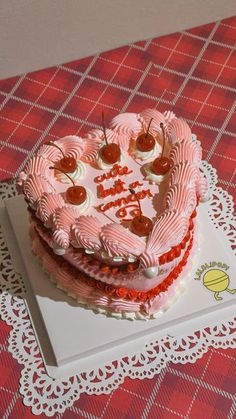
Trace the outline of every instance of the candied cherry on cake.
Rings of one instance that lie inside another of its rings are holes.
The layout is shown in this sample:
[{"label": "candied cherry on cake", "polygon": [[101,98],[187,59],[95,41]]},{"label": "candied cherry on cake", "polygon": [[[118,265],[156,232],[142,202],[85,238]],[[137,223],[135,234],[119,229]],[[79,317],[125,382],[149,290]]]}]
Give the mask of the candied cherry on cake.
[{"label": "candied cherry on cake", "polygon": [[108,143],[106,132],[104,116],[104,112],[102,110],[102,125],[103,129],[104,137],[106,144],[100,149],[99,153],[104,163],[108,164],[112,164],[117,163],[120,159],[121,155],[121,151],[119,145],[115,143]]},{"label": "candied cherry on cake", "polygon": [[87,195],[86,189],[82,186],[75,185],[73,186],[68,188],[66,192],[66,197],[69,202],[74,205],[79,205],[83,203],[86,199]]},{"label": "candied cherry on cake", "polygon": [[163,156],[165,145],[165,133],[163,123],[161,123],[160,126],[162,130],[163,136],[163,144],[161,156],[157,158],[152,162],[151,169],[154,174],[159,175],[163,175],[167,173],[170,169],[171,165],[170,159],[167,157]]},{"label": "candied cherry on cake", "polygon": [[147,134],[143,133],[138,136],[136,140],[136,147],[139,151],[143,152],[147,152],[150,151],[154,148],[155,144],[155,140],[153,136],[149,133]]},{"label": "candied cherry on cake", "polygon": [[138,216],[135,216],[132,221],[131,224],[131,229],[133,233],[141,237],[143,236],[147,236],[151,231],[153,227],[153,225],[152,220],[147,217],[146,217],[142,215]]},{"label": "candied cherry on cake", "polygon": [[105,164],[113,164],[119,161],[120,159],[121,153],[120,148],[116,143],[112,143],[108,144],[108,143],[102,147],[100,151],[100,155]]},{"label": "candied cherry on cake", "polygon": [[138,203],[140,214],[134,217],[131,222],[131,229],[133,233],[141,237],[146,236],[150,233],[153,227],[153,223],[151,219],[143,215],[142,212],[140,202],[134,190],[133,189],[129,189],[130,192],[135,196]]},{"label": "candied cherry on cake", "polygon": [[159,175],[163,175],[165,174],[169,171],[170,167],[170,161],[167,157],[163,157],[161,158],[157,158],[153,161],[152,166],[152,170],[154,174]]},{"label": "candied cherry on cake", "polygon": [[153,136],[149,133],[150,126],[153,119],[152,117],[149,122],[148,127],[146,133],[143,133],[138,136],[136,140],[136,147],[139,151],[143,152],[147,152],[152,150],[154,148],[155,144],[155,140]]},{"label": "candied cherry on cake", "polygon": [[65,156],[57,163],[59,167],[67,173],[72,173],[76,170],[77,164],[75,158],[74,158],[71,156]]},{"label": "candied cherry on cake", "polygon": [[61,152],[63,157],[58,161],[56,163],[57,167],[63,171],[65,173],[72,173],[76,170],[77,164],[76,160],[74,157],[70,156],[66,156],[60,147],[53,142],[49,141],[47,144],[55,147]]},{"label": "candied cherry on cake", "polygon": [[85,188],[84,187],[79,185],[75,185],[74,181],[73,180],[66,172],[62,170],[57,167],[50,167],[50,169],[58,170],[59,171],[69,178],[69,179],[72,183],[73,186],[69,187],[66,191],[66,198],[68,201],[70,203],[74,205],[80,205],[85,201],[87,197],[87,193]]}]

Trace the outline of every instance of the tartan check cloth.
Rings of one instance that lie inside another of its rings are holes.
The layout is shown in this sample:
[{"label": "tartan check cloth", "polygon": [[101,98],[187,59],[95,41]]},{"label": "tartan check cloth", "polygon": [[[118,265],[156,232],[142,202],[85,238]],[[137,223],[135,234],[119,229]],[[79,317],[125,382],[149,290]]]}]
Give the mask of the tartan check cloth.
[{"label": "tartan check cloth", "polygon": [[[89,129],[100,126],[102,108],[108,121],[120,112],[135,112],[154,107],[161,111],[172,110],[187,121],[202,143],[204,158],[217,168],[220,186],[234,196],[236,177],[235,108],[236,74],[235,70],[236,58],[235,42],[236,38],[236,16],[221,21],[170,35],[139,42],[94,56],[51,68],[0,81],[0,181],[15,178],[22,169],[26,161],[43,142],[70,134],[82,135]],[[221,419],[236,418],[236,349],[219,350],[211,349],[194,364],[178,365],[170,364],[152,379],[136,380],[125,379],[125,383],[109,395],[91,396],[83,394],[77,402],[63,414],[54,415],[58,419],[86,418],[91,419],[113,418],[126,419],[182,418],[191,419],[208,418]],[[18,390],[21,366],[13,359],[6,346],[10,327],[0,321],[0,417],[14,419],[34,417],[28,408],[23,405]]]}]

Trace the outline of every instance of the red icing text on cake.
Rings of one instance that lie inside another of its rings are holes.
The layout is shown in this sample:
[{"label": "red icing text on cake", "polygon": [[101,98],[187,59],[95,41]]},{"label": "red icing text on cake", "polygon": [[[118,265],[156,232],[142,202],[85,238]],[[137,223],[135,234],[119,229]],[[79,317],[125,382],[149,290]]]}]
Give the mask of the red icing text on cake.
[{"label": "red icing text on cake", "polygon": [[[97,207],[99,211],[104,212],[105,212],[110,209],[116,207],[120,207],[123,205],[129,204],[130,203],[136,201],[136,198],[131,194],[126,197],[123,197],[116,200],[112,202],[108,202],[107,204],[102,204]],[[153,194],[151,193],[150,189],[146,189],[136,193],[136,195],[140,201],[147,197],[149,198],[153,198]]]},{"label": "red icing text on cake", "polygon": [[108,196],[113,196],[117,194],[119,194],[123,192],[125,192],[128,190],[124,187],[125,183],[119,179],[114,183],[113,187],[109,188],[110,189],[105,189],[103,185],[98,185],[97,189],[98,195],[100,198],[104,198]]},{"label": "red icing text on cake", "polygon": [[121,167],[120,165],[116,164],[115,164],[111,170],[107,173],[105,173],[99,176],[95,177],[95,182],[100,183],[106,180],[117,177],[118,176],[127,175],[132,173],[134,172],[127,167],[128,166]]},{"label": "red icing text on cake", "polygon": [[[126,183],[120,179],[116,180],[111,187],[106,189],[102,184],[105,180],[109,180],[117,177],[133,173],[133,170],[131,170],[126,166],[122,167],[116,163],[109,172],[95,178],[94,181],[100,184],[97,187],[97,193],[99,198],[105,198],[109,196],[114,196],[129,191],[126,187]],[[105,204],[100,204],[97,208],[97,210],[103,213],[113,208],[119,207],[123,206],[116,212],[116,216],[123,219],[128,215],[139,215],[139,210],[137,204],[128,205],[137,199],[131,194],[126,197],[122,197],[114,201],[109,202]],[[141,200],[146,198],[153,198],[153,195],[149,189],[137,192],[137,197]],[[129,188],[136,189],[134,188],[142,187],[144,184],[136,180],[129,184]],[[130,221],[130,218],[123,221]],[[129,209],[130,207],[134,208],[130,211]]]}]

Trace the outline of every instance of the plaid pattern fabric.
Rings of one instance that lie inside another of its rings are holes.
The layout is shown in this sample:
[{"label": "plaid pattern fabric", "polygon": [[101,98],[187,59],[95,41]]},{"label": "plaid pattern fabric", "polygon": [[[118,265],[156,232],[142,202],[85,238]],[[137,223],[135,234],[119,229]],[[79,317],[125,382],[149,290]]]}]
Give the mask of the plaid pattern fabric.
[{"label": "plaid pattern fabric", "polygon": [[[42,143],[71,133],[80,135],[101,124],[101,110],[105,110],[107,121],[120,112],[137,112],[149,107],[157,108],[161,111],[168,109],[185,118],[202,143],[204,158],[217,168],[220,186],[235,196],[236,171],[236,144],[234,140],[236,128],[235,108],[236,76],[235,72],[236,52],[234,48],[236,37],[236,18],[232,18],[167,36],[140,42],[56,67],[0,81],[0,181],[16,177],[28,159]],[[62,415],[55,415],[58,419],[87,418],[100,419],[105,418],[147,419],[176,417],[190,419],[208,418],[223,419],[236,417],[235,379],[236,373],[235,350],[211,350],[194,364],[182,365],[171,364],[151,380],[131,380],[127,378],[121,387],[109,395],[97,396],[85,395]],[[23,406],[18,390],[21,368],[7,351],[7,338],[10,328],[0,321],[0,417],[15,419],[33,417],[29,409]]]}]

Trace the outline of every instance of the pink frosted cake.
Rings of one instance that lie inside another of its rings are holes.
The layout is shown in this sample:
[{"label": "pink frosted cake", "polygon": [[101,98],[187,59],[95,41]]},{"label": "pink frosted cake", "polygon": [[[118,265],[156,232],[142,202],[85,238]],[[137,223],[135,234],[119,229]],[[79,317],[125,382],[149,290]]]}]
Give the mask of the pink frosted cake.
[{"label": "pink frosted cake", "polygon": [[132,319],[146,319],[155,317],[171,306],[184,287],[183,276],[192,257],[192,249],[195,236],[198,203],[207,200],[207,183],[199,168],[202,156],[201,148],[185,121],[177,118],[172,112],[161,113],[152,108],[139,113],[123,113],[114,118],[106,130],[103,119],[103,128],[91,130],[84,138],[73,135],[42,145],[37,152],[28,162],[18,178],[18,186],[25,196],[30,215],[30,233],[33,251],[39,258],[50,277],[58,286],[82,305],[105,314]]}]

